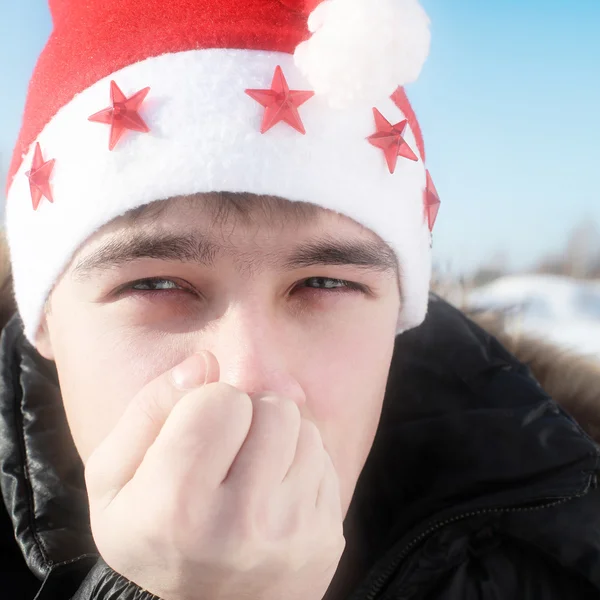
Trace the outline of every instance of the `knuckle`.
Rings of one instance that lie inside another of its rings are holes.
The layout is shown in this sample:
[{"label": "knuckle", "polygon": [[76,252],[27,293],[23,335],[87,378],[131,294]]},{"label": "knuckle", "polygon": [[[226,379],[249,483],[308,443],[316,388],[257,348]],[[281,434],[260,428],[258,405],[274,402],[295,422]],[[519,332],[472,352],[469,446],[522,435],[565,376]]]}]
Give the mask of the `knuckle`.
[{"label": "knuckle", "polygon": [[278,551],[276,558],[278,565],[278,569],[280,572],[284,570],[286,571],[299,572],[306,563],[304,553],[295,546],[289,545],[283,545]]},{"label": "knuckle", "polygon": [[[331,555],[337,557],[342,555],[346,547],[346,540],[344,536],[342,531],[340,531],[338,535],[334,536],[334,539],[329,547]],[[339,528],[341,529],[341,524]]]},{"label": "knuckle", "polygon": [[338,538],[323,542],[320,545],[318,554],[320,563],[325,565],[330,564],[336,564],[344,552],[346,544],[344,537],[340,539]]},{"label": "knuckle", "polygon": [[224,552],[224,560],[231,571],[238,572],[248,572],[256,568],[260,564],[264,562],[264,554],[253,544],[243,542],[230,546],[227,552]]}]

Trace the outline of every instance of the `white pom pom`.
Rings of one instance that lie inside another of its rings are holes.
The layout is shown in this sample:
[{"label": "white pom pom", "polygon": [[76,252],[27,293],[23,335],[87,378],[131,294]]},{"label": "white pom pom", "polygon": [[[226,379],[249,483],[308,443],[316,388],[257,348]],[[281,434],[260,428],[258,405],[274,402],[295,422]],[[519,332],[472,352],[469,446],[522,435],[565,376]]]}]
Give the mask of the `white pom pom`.
[{"label": "white pom pom", "polygon": [[309,81],[316,93],[327,98],[331,106],[338,108],[360,105],[373,105],[383,98],[390,96],[398,87],[416,80],[428,55],[430,42],[429,18],[417,0],[324,0],[311,14],[308,21],[311,38],[298,46],[294,54],[296,64]]}]

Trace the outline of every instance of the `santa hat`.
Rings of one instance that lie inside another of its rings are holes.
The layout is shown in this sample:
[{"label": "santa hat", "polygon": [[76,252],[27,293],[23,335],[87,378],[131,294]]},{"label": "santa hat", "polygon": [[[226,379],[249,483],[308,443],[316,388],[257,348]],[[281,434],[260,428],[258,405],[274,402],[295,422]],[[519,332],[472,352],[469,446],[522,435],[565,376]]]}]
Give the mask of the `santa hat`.
[{"label": "santa hat", "polygon": [[402,301],[397,328],[398,333],[422,323],[426,313],[431,266],[431,232],[440,202],[426,167],[421,131],[402,87],[417,78],[429,49],[429,20],[417,0],[77,0],[50,0],[54,28],[31,79],[22,128],[9,173],[6,224],[13,268],[15,295],[28,339],[34,342],[46,299],[78,247],[100,227],[129,210],[154,201],[196,193],[222,191],[275,195],[294,201],[307,201],[346,215],[374,231],[394,249],[399,259]]}]

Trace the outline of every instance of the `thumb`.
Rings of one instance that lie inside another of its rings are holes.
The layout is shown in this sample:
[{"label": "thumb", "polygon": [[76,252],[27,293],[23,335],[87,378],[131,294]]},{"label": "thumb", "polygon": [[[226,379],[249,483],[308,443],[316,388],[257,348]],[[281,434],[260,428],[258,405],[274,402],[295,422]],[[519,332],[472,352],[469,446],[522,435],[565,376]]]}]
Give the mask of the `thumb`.
[{"label": "thumb", "polygon": [[215,355],[206,351],[192,355],[175,367],[148,383],[130,402],[115,426],[90,456],[85,466],[86,485],[90,501],[100,502],[106,507],[119,492],[133,477],[140,465],[148,449],[154,442],[172,410],[179,400],[192,390],[219,380],[219,365]]}]

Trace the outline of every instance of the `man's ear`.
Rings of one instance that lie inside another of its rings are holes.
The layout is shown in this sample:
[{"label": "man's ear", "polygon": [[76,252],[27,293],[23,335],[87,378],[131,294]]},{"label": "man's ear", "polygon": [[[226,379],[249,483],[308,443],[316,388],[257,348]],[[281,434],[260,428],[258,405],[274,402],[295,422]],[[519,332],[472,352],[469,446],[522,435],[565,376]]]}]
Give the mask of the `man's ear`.
[{"label": "man's ear", "polygon": [[54,355],[48,327],[47,316],[48,315],[44,314],[36,334],[35,346],[40,355],[49,360],[54,360]]}]

